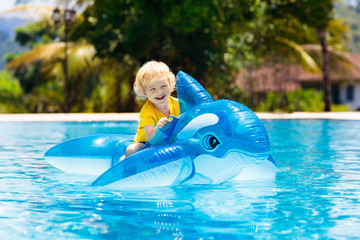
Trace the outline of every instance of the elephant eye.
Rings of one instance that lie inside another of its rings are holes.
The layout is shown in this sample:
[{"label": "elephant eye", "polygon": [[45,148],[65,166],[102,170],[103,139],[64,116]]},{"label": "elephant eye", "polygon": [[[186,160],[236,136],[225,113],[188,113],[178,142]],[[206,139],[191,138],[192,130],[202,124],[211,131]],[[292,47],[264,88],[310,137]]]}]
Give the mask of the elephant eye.
[{"label": "elephant eye", "polygon": [[220,143],[218,139],[214,136],[210,135],[206,135],[208,136],[205,136],[202,143],[203,143],[204,148],[208,150],[212,150],[216,148]]}]

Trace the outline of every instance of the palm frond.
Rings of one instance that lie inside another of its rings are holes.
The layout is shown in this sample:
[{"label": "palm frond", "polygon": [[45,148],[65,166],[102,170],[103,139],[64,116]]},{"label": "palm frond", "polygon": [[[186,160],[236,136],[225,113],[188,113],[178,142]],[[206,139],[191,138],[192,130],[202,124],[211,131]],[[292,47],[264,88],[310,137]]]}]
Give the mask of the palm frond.
[{"label": "palm frond", "polygon": [[[333,75],[344,75],[351,74],[352,71],[354,67],[354,65],[351,60],[350,54],[347,52],[338,50],[332,46],[328,46],[329,56],[330,60],[329,61],[330,66],[330,70]],[[320,45],[314,44],[305,44],[307,45],[302,45],[302,48],[312,56],[315,61],[319,63],[320,67],[322,64],[322,50]]]},{"label": "palm frond", "polygon": [[68,64],[69,68],[69,74],[72,75],[78,74],[82,74],[86,72],[89,72],[89,68],[93,70],[96,65],[100,64],[99,59],[95,58],[94,58],[96,51],[93,45],[87,44],[81,44],[75,46],[70,49],[69,50]]},{"label": "palm frond", "polygon": [[[7,68],[10,70],[17,70],[37,62],[42,62],[42,72],[48,76],[60,77],[60,71],[64,71],[59,68],[63,63],[65,55],[65,43],[61,42],[55,43],[43,44],[21,55],[16,59],[7,64]],[[77,76],[82,76],[94,74],[100,69],[102,63],[100,59],[94,58],[96,51],[92,45],[88,44],[79,44],[69,43],[67,52],[68,56],[68,71],[70,78]]]},{"label": "palm frond", "polygon": [[284,44],[288,47],[294,50],[294,53],[296,57],[300,62],[301,66],[307,71],[313,73],[321,73],[321,71],[319,66],[313,58],[313,57],[308,54],[301,45],[300,45],[293,41],[281,37],[277,37],[276,40]]},{"label": "palm frond", "polygon": [[33,49],[26,52],[7,64],[7,68],[15,70],[15,69],[19,69],[33,63],[41,61],[43,62],[56,61],[64,58],[64,50],[65,44],[62,42],[59,42],[55,43],[50,43],[41,45]]}]

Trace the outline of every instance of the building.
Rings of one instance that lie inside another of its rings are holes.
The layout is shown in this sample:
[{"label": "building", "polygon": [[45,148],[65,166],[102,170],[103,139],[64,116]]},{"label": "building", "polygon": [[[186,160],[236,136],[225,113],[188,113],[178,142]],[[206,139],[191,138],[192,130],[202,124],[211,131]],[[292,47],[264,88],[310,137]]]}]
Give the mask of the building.
[{"label": "building", "polygon": [[[244,73],[240,73],[235,84],[244,90],[256,93],[277,92],[286,92],[303,88],[304,89],[314,88],[319,90],[323,90],[323,80],[321,74],[312,74],[307,72],[300,66],[291,64],[287,65],[281,64],[275,64],[271,66],[264,66],[257,70],[248,70]],[[352,110],[360,110],[360,53],[351,56],[351,61],[355,67],[351,73],[341,75],[332,73],[330,76],[331,81],[332,101],[335,104],[340,104],[349,105]]]}]

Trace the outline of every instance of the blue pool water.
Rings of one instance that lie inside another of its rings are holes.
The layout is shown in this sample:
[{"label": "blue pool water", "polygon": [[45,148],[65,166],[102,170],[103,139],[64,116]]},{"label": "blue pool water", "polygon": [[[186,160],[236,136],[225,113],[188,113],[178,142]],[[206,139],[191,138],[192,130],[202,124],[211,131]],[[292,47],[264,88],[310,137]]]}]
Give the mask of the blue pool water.
[{"label": "blue pool water", "polygon": [[68,174],[55,169],[44,160],[43,154],[49,148],[70,138],[96,133],[113,132],[132,133],[136,131],[137,124],[120,122],[100,123],[16,123],[4,122],[0,124],[0,239],[320,239],[360,239],[360,121],[292,120],[263,121],[269,135],[272,154],[277,163],[277,173],[276,180],[272,182],[234,182],[217,185],[163,187],[117,191],[87,186],[95,178],[86,176]]}]

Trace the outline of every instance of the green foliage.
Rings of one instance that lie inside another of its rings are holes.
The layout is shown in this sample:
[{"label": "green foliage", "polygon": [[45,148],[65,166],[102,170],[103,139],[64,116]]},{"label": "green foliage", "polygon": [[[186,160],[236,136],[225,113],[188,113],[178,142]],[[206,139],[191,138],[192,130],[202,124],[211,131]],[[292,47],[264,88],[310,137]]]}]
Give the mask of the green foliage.
[{"label": "green foliage", "polygon": [[15,40],[16,41],[22,46],[24,46],[33,47],[42,43],[47,43],[56,38],[57,36],[56,32],[51,30],[52,29],[47,21],[41,21],[39,22],[31,23],[26,25],[22,27],[15,28],[16,35]]},{"label": "green foliage", "polygon": [[286,62],[286,63],[299,61],[294,56],[293,49],[279,39],[285,39],[296,43],[299,45],[306,43],[313,43],[317,41],[315,31],[299,21],[299,20],[293,17],[285,18],[276,18],[264,10],[269,8],[263,2],[262,9],[263,9],[257,18],[250,22],[248,30],[244,33],[240,32],[232,36],[231,37],[228,46],[228,54],[238,69],[245,68],[254,68],[254,65],[262,65],[267,62],[277,63],[278,62]]},{"label": "green foliage", "polygon": [[332,106],[332,112],[345,112],[350,110],[350,107],[348,105],[344,105],[334,104]]},{"label": "green foliage", "polygon": [[21,46],[17,43],[8,39],[4,39],[6,40],[0,40],[0,70],[2,70],[5,68],[7,60],[6,57],[7,59],[6,55],[10,52],[15,53],[25,52],[24,51],[28,50],[28,47],[25,47]]},{"label": "green foliage", "polygon": [[25,94],[31,93],[35,87],[39,85],[39,84],[41,67],[41,63],[34,63],[36,64],[31,64],[25,67],[19,69],[13,72],[13,75],[18,79]]},{"label": "green foliage", "polygon": [[24,101],[27,109],[31,112],[37,112],[41,113],[46,112],[61,112],[61,104],[63,100],[62,97],[62,86],[54,79],[50,79],[50,80],[42,84],[35,88],[33,94],[27,94]]},{"label": "green foliage", "polygon": [[135,74],[137,69],[137,65],[135,61],[128,56],[120,62],[114,59],[108,59],[104,64],[102,73],[100,76],[101,81],[103,84],[103,101],[102,112],[117,112],[122,111],[131,112],[137,110],[133,95],[131,94],[132,90],[133,82],[135,78]]},{"label": "green foliage", "polygon": [[2,71],[4,72],[0,72],[0,78],[1,96],[1,100],[12,100],[20,97],[22,93],[20,85],[17,79],[14,79],[12,75],[7,71]]},{"label": "green foliage", "polygon": [[329,74],[329,51],[327,35],[328,35],[328,28],[332,19],[333,21],[334,9],[333,0],[324,0],[320,1],[316,0],[303,0],[291,1],[267,0],[268,4],[269,4],[268,13],[278,19],[285,18],[285,19],[294,18],[298,19],[300,22],[306,25],[311,28],[315,29],[318,37],[319,43],[321,46],[321,54],[323,66],[322,68],[323,74],[323,88],[325,97],[324,98],[325,103],[324,110],[329,112],[331,109],[331,92],[330,90],[331,86]]},{"label": "green foliage", "polygon": [[[299,54],[304,59],[314,57],[305,55],[304,44],[313,45],[318,43],[316,32],[317,28],[328,28],[329,42],[336,50],[344,51],[345,29],[343,24],[333,21],[332,1],[328,0],[321,1],[313,0],[286,1],[272,0],[261,1],[255,0],[240,1],[232,0],[206,0],[202,1],[190,0],[177,1],[169,0],[137,0],[129,1],[95,0],[89,2],[86,9],[78,19],[78,24],[70,27],[68,55],[69,73],[69,99],[72,112],[114,112],[139,110],[138,106],[131,94],[132,86],[138,67],[147,61],[154,59],[166,62],[175,73],[179,70],[185,71],[201,82],[215,99],[226,98],[240,101],[254,110],[263,109],[274,111],[319,111],[323,99],[316,93],[302,91],[278,94],[269,93],[264,101],[259,93],[250,95],[242,90],[234,87],[234,81],[239,70],[250,69],[257,69],[265,63],[299,63]],[[17,29],[16,41],[33,48],[26,56],[9,55],[6,60],[21,60],[13,74],[20,80],[21,88],[25,94],[24,101],[30,112],[61,112],[64,99],[64,47],[63,43],[45,44],[61,37],[64,31],[64,26],[54,28],[49,26],[49,20],[28,25]]]},{"label": "green foliage", "polygon": [[[356,8],[354,7],[342,5],[341,2],[336,2],[335,8],[336,12],[336,15],[339,19],[343,19],[350,28],[351,30],[350,41],[347,42],[348,46],[348,50],[349,49],[351,53],[356,53],[360,52],[360,28],[359,24],[360,14],[359,7]],[[358,0],[358,6],[360,6],[360,2]]]},{"label": "green foliage", "polygon": [[329,36],[328,43],[333,49],[346,52],[348,51],[348,46],[350,41],[349,30],[349,26],[342,20],[331,20],[328,27]]},{"label": "green foliage", "polygon": [[280,19],[283,18],[290,18],[294,17],[300,21],[300,22],[316,29],[326,29],[334,16],[333,7],[334,9],[333,0],[320,0],[322,1],[314,0],[292,0],[288,1],[270,0],[265,0],[269,4],[269,8],[267,10],[269,15],[273,16]]},{"label": "green foliage", "polygon": [[[323,92],[312,89],[303,89],[294,91],[286,92],[269,92],[265,94],[257,93],[250,93],[240,89],[240,88],[233,87],[230,91],[225,92],[221,95],[214,95],[214,99],[230,99],[241,103],[245,105],[254,111],[263,112],[302,112],[300,111],[309,112],[319,112],[323,111],[324,106],[323,97],[324,97]],[[332,111],[336,112],[347,111],[349,110],[349,107],[345,105],[333,105]]]},{"label": "green foliage", "polygon": [[256,108],[256,111],[271,112],[288,112],[301,111],[314,112],[318,112],[322,111],[324,107],[323,98],[323,92],[318,92],[312,89],[308,89],[310,90],[305,90],[291,91],[287,93],[279,93],[269,92],[266,96],[265,100],[260,102]]},{"label": "green foliage", "polygon": [[9,53],[7,53],[4,57],[4,58],[6,62],[7,63],[8,63],[17,58],[21,55],[21,53],[17,53],[11,52]]},{"label": "green foliage", "polygon": [[0,112],[5,113],[21,112],[24,111],[23,104],[23,98],[22,100],[23,95],[21,87],[18,80],[13,77],[10,72],[4,71],[0,73]]},{"label": "green foliage", "polygon": [[79,39],[84,37],[94,45],[100,58],[113,57],[120,61],[127,55],[136,60],[140,65],[147,61],[154,59],[166,62],[174,71],[183,70],[196,77],[200,82],[204,83],[206,78],[206,84],[217,77],[214,76],[227,70],[224,55],[227,49],[226,45],[228,37],[234,33],[243,31],[247,22],[254,17],[254,10],[255,0],[241,2],[232,0],[220,1],[211,0],[201,1],[190,0],[182,1],[147,1],[143,0],[127,1],[95,0],[93,5],[89,6],[84,13],[84,20],[73,33],[73,37]]}]

